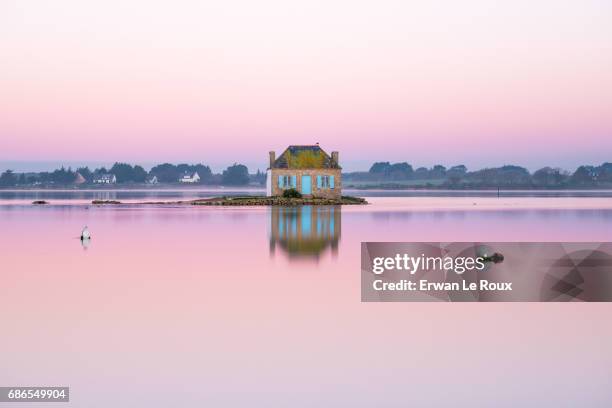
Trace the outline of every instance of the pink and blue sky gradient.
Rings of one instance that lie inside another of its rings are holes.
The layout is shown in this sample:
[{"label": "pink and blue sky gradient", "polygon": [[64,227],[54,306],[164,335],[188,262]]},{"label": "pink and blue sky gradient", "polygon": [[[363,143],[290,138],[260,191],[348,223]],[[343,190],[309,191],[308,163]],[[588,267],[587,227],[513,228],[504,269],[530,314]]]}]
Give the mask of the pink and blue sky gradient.
[{"label": "pink and blue sky gradient", "polygon": [[346,170],[366,169],[374,160],[408,161],[416,166],[467,164],[470,168],[514,163],[533,169],[549,164],[572,170],[579,164],[612,161],[612,2],[601,0],[569,1],[557,0],[498,2],[482,0],[454,1],[256,1],[83,1],[5,0],[0,3],[0,162],[38,161],[95,163],[119,160],[145,164],[162,161],[209,163],[216,170],[235,161],[265,169],[268,149],[281,150],[288,144],[319,143],[328,150],[339,150]]}]

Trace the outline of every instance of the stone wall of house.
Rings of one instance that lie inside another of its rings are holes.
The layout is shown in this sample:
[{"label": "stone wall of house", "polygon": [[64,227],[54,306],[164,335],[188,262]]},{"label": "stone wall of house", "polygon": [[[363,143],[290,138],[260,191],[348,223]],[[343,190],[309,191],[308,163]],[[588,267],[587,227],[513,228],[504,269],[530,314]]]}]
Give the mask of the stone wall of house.
[{"label": "stone wall of house", "polygon": [[[341,169],[335,169],[326,168],[320,169],[283,169],[273,168],[271,171],[271,180],[272,196],[279,196],[283,194],[283,189],[278,187],[278,176],[288,175],[289,176],[296,175],[296,187],[297,191],[301,192],[302,175],[311,175],[312,191],[312,197],[334,198],[341,199],[342,191]],[[317,187],[317,176],[319,175],[334,176],[334,189],[327,188],[319,189]]]}]

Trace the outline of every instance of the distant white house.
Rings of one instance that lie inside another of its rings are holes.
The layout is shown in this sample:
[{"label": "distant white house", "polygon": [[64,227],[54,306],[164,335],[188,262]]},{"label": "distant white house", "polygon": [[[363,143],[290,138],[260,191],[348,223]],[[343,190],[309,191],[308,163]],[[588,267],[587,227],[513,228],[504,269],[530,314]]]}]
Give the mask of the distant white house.
[{"label": "distant white house", "polygon": [[157,176],[153,175],[154,176],[148,176],[145,181],[146,184],[158,184],[158,181]]},{"label": "distant white house", "polygon": [[200,177],[198,173],[196,172],[190,173],[192,172],[186,172],[179,180],[179,182],[184,183],[196,183],[200,181]]},{"label": "distant white house", "polygon": [[98,175],[94,175],[92,182],[95,184],[114,184],[117,182],[116,177],[114,174],[96,174]]}]

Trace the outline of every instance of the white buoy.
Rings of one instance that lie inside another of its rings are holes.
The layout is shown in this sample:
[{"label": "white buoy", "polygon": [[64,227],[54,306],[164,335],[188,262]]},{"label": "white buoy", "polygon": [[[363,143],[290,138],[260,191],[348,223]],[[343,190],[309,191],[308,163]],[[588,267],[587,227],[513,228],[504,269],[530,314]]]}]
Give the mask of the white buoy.
[{"label": "white buoy", "polygon": [[91,238],[90,233],[87,226],[85,226],[82,231],[80,238],[82,240],[88,240]]}]

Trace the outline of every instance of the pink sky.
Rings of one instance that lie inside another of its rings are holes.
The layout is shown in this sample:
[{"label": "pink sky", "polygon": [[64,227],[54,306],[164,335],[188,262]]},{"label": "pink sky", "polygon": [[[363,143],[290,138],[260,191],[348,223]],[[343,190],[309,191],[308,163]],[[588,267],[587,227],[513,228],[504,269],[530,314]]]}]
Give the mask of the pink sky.
[{"label": "pink sky", "polygon": [[119,160],[132,162],[181,161],[209,163],[217,169],[236,161],[264,169],[269,149],[280,151],[288,144],[320,143],[327,150],[339,150],[346,170],[365,169],[375,160],[407,161],[416,166],[467,164],[471,168],[512,163],[534,168],[550,164],[572,169],[580,163],[612,162],[612,5],[605,1],[518,1],[501,4],[488,1],[367,1],[229,1],[210,3],[198,1],[62,1],[7,0],[0,5],[0,161],[109,162]]}]

